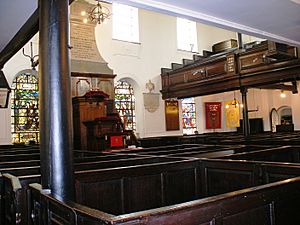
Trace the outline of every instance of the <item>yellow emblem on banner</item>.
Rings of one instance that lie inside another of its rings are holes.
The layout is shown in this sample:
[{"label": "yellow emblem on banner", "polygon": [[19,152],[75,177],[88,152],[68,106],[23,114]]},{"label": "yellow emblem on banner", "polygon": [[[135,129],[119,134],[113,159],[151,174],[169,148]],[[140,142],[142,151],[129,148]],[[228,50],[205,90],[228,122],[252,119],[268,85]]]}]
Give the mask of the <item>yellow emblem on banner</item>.
[{"label": "yellow emblem on banner", "polygon": [[240,114],[239,105],[237,100],[230,100],[232,101],[227,101],[225,105],[226,121],[226,125],[228,128],[232,128],[239,127],[240,125]]}]

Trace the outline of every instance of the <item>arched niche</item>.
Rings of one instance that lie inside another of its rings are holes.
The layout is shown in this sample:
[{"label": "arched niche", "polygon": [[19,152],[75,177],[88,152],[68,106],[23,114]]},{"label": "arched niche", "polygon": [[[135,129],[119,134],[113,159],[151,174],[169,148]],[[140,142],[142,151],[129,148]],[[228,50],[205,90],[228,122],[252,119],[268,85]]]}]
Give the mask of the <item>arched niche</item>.
[{"label": "arched niche", "polygon": [[292,108],[288,106],[282,106],[277,109],[277,110],[280,121],[280,124],[286,125],[291,124],[293,124],[292,113]]}]

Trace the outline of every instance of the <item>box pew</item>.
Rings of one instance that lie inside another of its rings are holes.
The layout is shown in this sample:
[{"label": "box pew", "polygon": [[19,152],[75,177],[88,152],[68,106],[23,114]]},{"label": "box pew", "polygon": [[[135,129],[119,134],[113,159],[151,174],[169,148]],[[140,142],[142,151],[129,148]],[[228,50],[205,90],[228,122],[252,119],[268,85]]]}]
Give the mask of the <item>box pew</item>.
[{"label": "box pew", "polygon": [[278,181],[295,177],[300,176],[300,165],[291,163],[264,162],[254,161],[227,160],[215,159],[201,159],[201,166],[202,178],[201,182],[202,186],[202,191],[203,195],[208,196],[219,194],[230,191],[237,190],[248,187],[251,187],[268,183]]},{"label": "box pew", "polygon": [[278,164],[269,162],[264,162],[262,168],[262,179],[264,183],[268,183],[278,181],[285,179],[290,179],[288,178],[300,176],[300,166],[298,165],[287,163]]},{"label": "box pew", "polygon": [[150,152],[163,151],[167,151],[183,149],[194,148],[199,148],[203,147],[203,145],[197,144],[184,144],[180,145],[168,145],[162,146],[150,147],[142,148],[142,147],[131,149],[130,148],[126,149],[113,150],[112,152],[115,153],[124,153],[129,154],[134,153],[132,154],[143,152]]},{"label": "box pew", "polygon": [[275,145],[300,145],[300,141],[299,140],[300,136],[299,132],[295,132],[293,135],[293,133],[283,134],[276,133],[274,134],[270,134],[270,135],[265,137],[261,136],[254,136],[247,142],[252,143],[258,144]]},{"label": "box pew", "polygon": [[73,156],[77,158],[83,157],[96,156],[101,156],[110,155],[110,153],[102,152],[93,151],[83,150],[73,150]]},{"label": "box pew", "polygon": [[280,145],[260,145],[252,144],[249,144],[245,145],[238,145],[228,146],[226,147],[234,149],[235,153],[248,152],[256,151],[259,150],[270,149],[278,147],[280,147]]},{"label": "box pew", "polygon": [[38,149],[39,147],[39,145],[0,145],[0,153],[1,151],[14,150],[30,149]]},{"label": "box pew", "polygon": [[[39,168],[35,168],[35,171],[29,170],[20,172],[19,168],[11,171],[15,176],[13,176],[10,174],[3,175],[0,180],[0,192],[2,196],[2,200],[0,205],[1,219],[2,220],[1,224],[7,224],[11,224],[11,222],[4,223],[3,218],[4,213],[3,210],[7,210],[9,205],[20,204],[19,206],[14,208],[10,209],[12,214],[16,214],[18,212],[14,212],[14,209],[22,209],[22,211],[26,210],[27,205],[26,202],[27,197],[26,193],[28,188],[28,184],[36,182],[40,182]],[[83,170],[86,172],[89,171],[93,171],[97,169],[101,169],[108,172],[110,168],[118,166],[122,168],[131,168],[136,166],[140,164],[162,164],[175,161],[177,162],[181,159],[166,158],[160,157],[151,157],[133,156],[128,159],[120,159],[108,161],[104,161],[88,163],[75,164],[75,170],[80,172],[75,172],[75,176]],[[16,189],[10,186],[15,182],[9,181],[12,177],[20,180],[19,191],[11,191]],[[23,224],[27,224],[27,217],[24,218],[24,215],[21,215],[22,217]],[[8,196],[10,195],[14,195],[14,197]],[[13,199],[17,199],[17,201],[13,201]],[[7,216],[12,218],[15,216]],[[10,172],[7,169],[6,172]],[[9,218],[6,219],[9,220]]]},{"label": "box pew", "polygon": [[146,147],[167,145],[174,144],[178,145],[183,144],[203,144],[226,145],[248,144],[253,145],[300,145],[300,132],[294,131],[295,132],[275,133],[267,132],[256,134],[251,134],[246,140],[242,135],[235,132],[211,133],[200,134],[194,135],[172,136],[159,137],[145,138],[139,140],[142,142],[142,147]]},{"label": "box pew", "polygon": [[[108,171],[102,170],[76,173],[76,198],[78,203],[109,213],[115,214],[121,214],[174,204],[200,198],[224,193],[265,184],[272,181],[300,176],[300,165],[283,163],[283,164],[268,162],[246,162],[227,160],[206,159],[200,160],[200,164],[196,165],[196,161],[190,161],[173,162],[161,164],[143,165],[135,167],[119,168],[115,168]],[[153,192],[153,196],[148,194]]]},{"label": "box pew", "polygon": [[140,142],[142,147],[151,147],[167,145],[180,145],[180,136],[161,136],[157,137],[150,137],[139,139],[139,143]]},{"label": "box pew", "polygon": [[[229,160],[221,160],[205,159],[200,161],[200,164],[196,165],[196,161],[190,161],[170,162],[161,164],[143,165],[132,167],[114,168],[110,170],[87,171],[83,171],[76,173],[76,198],[78,203],[113,214],[122,214],[157,207],[165,206],[207,196],[211,196],[228,192],[265,184],[271,181],[300,176],[300,165],[283,163],[284,164],[263,162],[245,162]],[[148,193],[154,193],[153,197]]]},{"label": "box pew", "polygon": [[0,162],[0,169],[3,168],[22,167],[35,166],[39,166],[40,164],[40,160],[29,160],[25,161],[21,160],[22,161],[12,161],[4,162]]},{"label": "box pew", "polygon": [[176,149],[170,148],[166,149],[164,148],[160,149],[158,148],[153,150],[153,148],[146,148],[138,150],[130,151],[119,151],[116,153],[120,154],[121,153],[132,154],[147,155],[160,156],[182,154],[180,153],[184,154],[190,152],[204,152],[202,153],[217,151],[226,150],[229,148],[225,146],[205,145],[197,145],[197,146],[182,148],[174,148]]},{"label": "box pew", "polygon": [[30,183],[39,183],[41,179],[40,175],[33,175],[21,176],[17,177],[10,174],[3,174],[3,197],[2,201],[0,205],[0,223],[5,225],[16,224],[28,224],[27,222],[29,218],[30,214],[28,210],[29,202],[28,196],[27,194]]},{"label": "box pew", "polygon": [[211,150],[203,151],[194,151],[196,150],[181,152],[168,154],[167,156],[174,157],[185,157],[202,158],[216,158],[232,154],[234,154],[235,151],[231,149],[227,149],[223,150],[224,149],[217,150],[217,149],[214,151],[209,151]]},{"label": "box pew", "polygon": [[24,148],[26,149],[21,148],[23,149],[12,150],[14,149],[4,150],[0,150],[0,156],[5,155],[12,155],[25,154],[40,153],[40,152],[39,148]]},{"label": "box pew", "polygon": [[181,149],[188,148],[197,147],[200,145],[198,144],[178,144],[176,145],[166,145],[158,146],[143,148],[141,149],[147,149],[148,151],[163,150]]},{"label": "box pew", "polygon": [[126,213],[148,208],[157,207],[195,199],[199,197],[199,174],[197,169],[198,165],[198,160],[194,159],[187,159],[185,160],[177,159],[170,162],[148,164],[134,166],[113,168],[109,170],[81,171],[77,172],[75,184],[76,188],[76,196],[77,202],[88,205],[90,204],[94,208],[117,214]]},{"label": "box pew", "polygon": [[145,225],[171,225],[175,224],[186,225],[207,225],[211,224],[226,225],[242,224],[247,225],[263,224],[270,225],[298,225],[300,222],[300,216],[299,212],[300,206],[300,177],[298,177],[273,183],[245,189],[191,201],[127,214],[117,215],[111,214],[88,207],[84,205],[68,201],[66,202],[60,201],[49,194],[43,192],[38,184],[30,185],[31,200],[30,209],[32,216],[31,224],[47,224],[102,225],[107,224],[130,225],[144,224]]},{"label": "box pew", "polygon": [[[92,211],[98,215],[102,213],[94,209],[100,210],[116,215],[112,218],[122,217],[127,216],[123,214],[154,208],[176,204],[205,197],[254,186],[285,178],[300,176],[300,165],[283,163],[282,164],[271,162],[245,162],[229,160],[205,159],[200,161],[198,160],[189,160],[141,165],[89,171],[79,171],[75,173],[76,183],[76,194],[77,202],[86,206],[94,208]],[[98,223],[90,223],[93,224],[105,224],[100,222],[99,218],[95,218]],[[37,203],[32,204],[35,213]],[[28,183],[24,183],[19,186],[28,185]],[[86,221],[80,224],[90,224]],[[185,219],[180,224],[185,224]],[[53,214],[57,213],[58,208]]]},{"label": "box pew", "polygon": [[282,146],[277,148],[261,150],[249,152],[240,153],[224,156],[219,158],[228,159],[251,160],[254,161],[264,161],[281,162],[300,163],[300,146]]},{"label": "box pew", "polygon": [[275,140],[274,141],[273,143],[271,139],[270,141],[271,143],[285,145],[300,145],[300,142],[299,137],[289,137],[291,138],[287,138],[280,140],[281,139]]},{"label": "box pew", "polygon": [[[160,156],[183,157],[206,158],[216,158],[225,156],[246,151],[254,151],[258,149],[272,148],[271,146],[267,146],[249,145],[251,146],[243,145],[224,146],[220,145],[198,145],[197,147],[178,149],[172,149],[166,150],[162,149],[157,149],[153,151],[147,148],[130,152],[128,152],[128,154],[132,154],[149,155],[157,156],[162,155]],[[123,151],[119,152],[117,153],[123,153]]]},{"label": "box pew", "polygon": [[14,161],[29,160],[38,160],[40,157],[40,153],[24,154],[25,153],[21,154],[16,154],[18,155],[13,154],[9,154],[1,155],[0,158],[0,162]]}]

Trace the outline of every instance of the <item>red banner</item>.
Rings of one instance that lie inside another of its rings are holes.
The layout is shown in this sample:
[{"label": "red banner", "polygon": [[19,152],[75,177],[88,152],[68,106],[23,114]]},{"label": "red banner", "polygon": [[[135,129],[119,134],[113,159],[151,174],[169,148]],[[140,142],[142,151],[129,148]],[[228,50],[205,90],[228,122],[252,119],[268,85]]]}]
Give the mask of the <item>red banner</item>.
[{"label": "red banner", "polygon": [[207,102],[205,103],[206,119],[206,129],[220,129],[221,127],[221,102]]}]

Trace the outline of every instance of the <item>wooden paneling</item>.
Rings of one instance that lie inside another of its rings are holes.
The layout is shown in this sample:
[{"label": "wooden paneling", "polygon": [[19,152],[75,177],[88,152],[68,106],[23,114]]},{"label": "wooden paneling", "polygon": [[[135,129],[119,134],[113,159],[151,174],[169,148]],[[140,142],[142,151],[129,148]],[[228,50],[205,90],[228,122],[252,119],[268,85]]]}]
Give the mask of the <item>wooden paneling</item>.
[{"label": "wooden paneling", "polygon": [[[300,178],[296,178],[285,181],[279,182],[220,195],[176,205],[118,216],[111,215],[100,211],[96,211],[81,205],[74,203],[60,203],[60,208],[65,208],[55,212],[48,206],[55,202],[60,202],[49,195],[40,192],[40,197],[34,193],[34,201],[38,202],[42,200],[42,211],[48,211],[66,219],[66,215],[70,215],[69,221],[73,221],[74,215],[68,211],[72,209],[78,219],[74,223],[76,225],[80,224],[97,225],[109,224],[130,225],[146,224],[149,225],[172,225],[176,224],[185,225],[260,225],[298,225],[300,221],[299,206],[300,208]],[[48,225],[49,218],[48,214],[41,218],[41,224]],[[38,191],[32,188],[33,193]]]},{"label": "wooden paneling", "polygon": [[300,169],[299,167],[286,165],[284,169],[280,166],[272,165],[266,165],[263,167],[264,179],[263,177],[264,183],[268,183],[275,182],[280,180],[287,179],[300,176]]},{"label": "wooden paneling", "polygon": [[239,65],[240,71],[246,73],[250,71],[244,71],[244,70],[252,68],[256,68],[253,70],[258,70],[256,69],[259,65],[260,66],[265,64],[266,53],[268,52],[259,52],[247,55],[249,54],[243,56],[243,55],[239,57]]},{"label": "wooden paneling", "polygon": [[297,55],[297,51],[295,47],[288,46],[284,44],[277,43],[270,41],[266,41],[241,51],[234,51],[217,54],[202,58],[188,65],[184,65],[178,69],[174,68],[171,70],[163,70],[161,75],[162,79],[162,89],[161,91],[163,99],[172,98],[181,98],[219,93],[229,91],[240,89],[242,87],[255,87],[268,84],[272,84],[280,82],[300,80],[300,60]]},{"label": "wooden paneling", "polygon": [[274,225],[272,215],[272,204],[268,204],[266,205],[260,206],[256,208],[249,210],[242,211],[238,213],[229,216],[225,216],[223,219],[222,224],[225,225],[256,225],[260,224],[267,225]]},{"label": "wooden paneling", "polygon": [[260,180],[258,176],[259,170],[254,163],[248,163],[234,162],[229,164],[224,161],[218,160],[203,160],[201,165],[202,169],[202,190],[204,195],[209,196],[220,194],[241,189],[254,186],[259,184]]},{"label": "wooden paneling", "polygon": [[156,208],[162,206],[162,182],[160,173],[159,174],[151,175],[135,177],[129,177],[124,179],[124,186],[125,208],[125,212],[128,213],[147,209]]},{"label": "wooden paneling", "polygon": [[123,194],[122,179],[112,180],[93,182],[76,182],[76,198],[79,204],[88,205],[93,208],[110,213],[115,214],[119,214],[124,213],[123,204]]},{"label": "wooden paneling", "polygon": [[196,199],[197,195],[197,191],[196,190],[197,186],[196,184],[197,180],[195,179],[197,175],[195,170],[191,169],[190,170],[186,170],[167,172],[165,175],[165,181],[164,185],[165,193],[165,199],[166,205],[169,205]]}]

